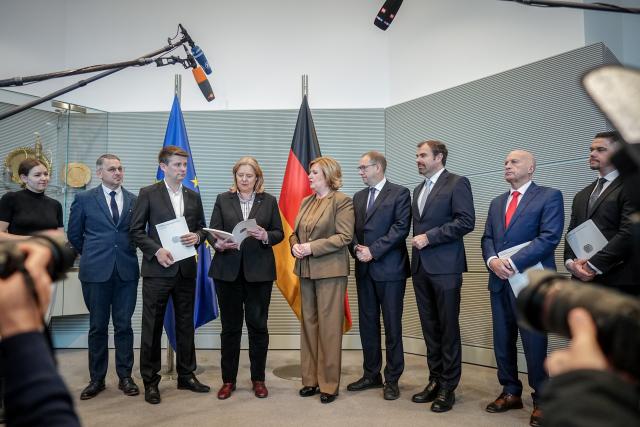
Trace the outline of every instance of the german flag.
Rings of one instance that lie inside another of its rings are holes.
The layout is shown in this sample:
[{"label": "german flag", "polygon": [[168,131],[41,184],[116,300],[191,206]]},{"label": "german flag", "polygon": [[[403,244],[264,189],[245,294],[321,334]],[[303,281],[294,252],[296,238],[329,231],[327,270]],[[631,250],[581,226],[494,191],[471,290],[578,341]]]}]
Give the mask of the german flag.
[{"label": "german flag", "polygon": [[[274,246],[277,274],[277,285],[299,320],[301,320],[301,299],[299,278],[293,273],[295,260],[291,253],[289,243],[289,237],[293,232],[296,217],[303,199],[312,193],[309,184],[309,165],[312,160],[321,156],[320,148],[306,94],[300,108],[283,180],[279,201],[279,208],[284,231],[284,238],[282,242]],[[352,322],[347,295],[345,293],[345,317],[344,328],[345,332],[351,328]]]}]

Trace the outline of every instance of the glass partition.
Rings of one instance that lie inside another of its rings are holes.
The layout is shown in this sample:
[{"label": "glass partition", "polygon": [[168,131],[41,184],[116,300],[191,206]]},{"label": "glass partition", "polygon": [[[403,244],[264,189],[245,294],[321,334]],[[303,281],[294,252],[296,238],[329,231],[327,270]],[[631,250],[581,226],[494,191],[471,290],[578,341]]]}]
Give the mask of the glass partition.
[{"label": "glass partition", "polygon": [[[94,171],[96,158],[107,150],[108,124],[108,113],[99,110],[58,101],[49,101],[0,121],[0,158],[2,162],[2,183],[0,187],[0,196],[9,191],[15,191],[20,189],[17,169],[20,162],[26,158],[32,157],[41,159],[50,166],[51,179],[46,194],[60,202],[63,206],[65,226],[66,229],[70,205],[77,192],[97,185]],[[34,99],[34,96],[7,90],[0,90],[0,112],[5,112]]]}]

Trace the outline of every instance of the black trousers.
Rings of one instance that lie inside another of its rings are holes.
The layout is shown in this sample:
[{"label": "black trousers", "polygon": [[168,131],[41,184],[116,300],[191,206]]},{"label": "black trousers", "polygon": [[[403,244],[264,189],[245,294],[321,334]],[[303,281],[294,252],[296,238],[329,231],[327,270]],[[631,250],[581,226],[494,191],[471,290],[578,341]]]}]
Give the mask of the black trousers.
[{"label": "black trousers", "polygon": [[413,283],[423,334],[427,348],[427,360],[429,371],[429,380],[438,382],[443,389],[454,391],[460,381],[461,373],[461,341],[459,320],[462,274],[449,274],[435,275],[427,274],[420,265],[417,273],[413,275]]},{"label": "black trousers", "polygon": [[188,377],[196,370],[196,363],[194,339],[194,320],[195,278],[184,278],[179,270],[177,275],[173,277],[143,277],[143,305],[140,356],[140,372],[145,386],[157,385],[162,377],[158,373],[161,367],[161,340],[164,317],[169,296],[173,299],[175,315],[176,335],[176,369],[179,377]]},{"label": "black trousers", "polygon": [[402,322],[403,304],[406,285],[406,280],[381,282],[373,280],[368,273],[356,280],[357,286],[360,335],[363,352],[363,364],[364,376],[371,379],[376,379],[381,372],[382,364],[380,313],[382,312],[385,333],[386,363],[384,370],[385,382],[394,383],[398,381],[404,369],[404,357],[402,335]]},{"label": "black trousers", "polygon": [[216,280],[216,290],[220,311],[222,329],[221,334],[221,367],[223,383],[235,383],[238,370],[243,321],[246,321],[249,341],[249,355],[252,381],[264,381],[269,337],[267,324],[269,307],[273,285],[273,281],[261,282],[247,282],[241,270],[236,281],[231,282]]}]

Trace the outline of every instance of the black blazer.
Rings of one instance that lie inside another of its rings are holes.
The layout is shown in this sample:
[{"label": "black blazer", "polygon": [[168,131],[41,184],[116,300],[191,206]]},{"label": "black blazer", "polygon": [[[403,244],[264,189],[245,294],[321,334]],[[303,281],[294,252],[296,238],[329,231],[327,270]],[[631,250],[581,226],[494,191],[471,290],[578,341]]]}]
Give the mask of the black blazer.
[{"label": "black blazer", "polygon": [[[588,200],[597,182],[597,180],[576,194],[573,200],[570,222],[567,231],[568,232],[589,219],[593,220],[596,225],[608,241],[607,245],[588,261],[604,273],[595,277],[594,282],[622,289],[629,286],[639,286],[633,282],[633,267],[631,261],[633,249],[630,215],[634,210],[630,200],[624,191],[621,178],[617,177],[603,192],[596,201],[592,209],[588,212]],[[574,259],[575,255],[568,244],[565,243],[564,260]]]},{"label": "black blazer", "polygon": [[[355,260],[355,271],[356,279],[365,276],[368,272],[375,281],[396,281],[406,279],[410,274],[410,266],[406,241],[411,225],[411,201],[409,189],[387,181],[376,198],[374,204],[369,212],[366,211],[369,195],[369,187],[354,194],[353,200],[355,217],[355,230],[353,242],[349,247],[351,253]],[[373,259],[369,262],[360,262],[355,255],[355,247],[358,244],[369,247]]]},{"label": "black blazer", "polygon": [[[143,253],[141,272],[143,277],[174,277],[180,271],[184,277],[195,278],[197,274],[196,261],[194,256],[175,263],[167,268],[160,265],[154,254],[162,247],[157,230],[156,225],[176,218],[169,194],[164,181],[163,180],[155,184],[142,188],[139,193],[137,202],[132,215],[130,227],[130,237]],[[204,212],[202,202],[199,194],[183,186],[184,215],[190,232],[200,235],[200,242],[204,243],[207,233],[201,229],[205,227]]]},{"label": "black blazer", "polygon": [[416,274],[418,267],[418,256],[423,269],[429,274],[451,274],[467,272],[467,265],[463,237],[475,228],[475,214],[470,183],[467,178],[450,173],[445,168],[430,192],[422,215],[420,215],[417,203],[424,181],[414,189],[412,207],[414,236],[426,233],[429,243],[422,251],[412,247],[412,272]]},{"label": "black blazer", "polygon": [[[237,280],[242,265],[245,279],[249,282],[261,282],[272,281],[276,279],[276,272],[275,261],[272,246],[282,241],[284,236],[278,205],[275,197],[267,193],[260,193],[255,195],[255,199],[248,218],[254,218],[257,224],[265,229],[268,235],[268,245],[251,237],[244,240],[239,250],[216,251],[209,273],[213,279],[231,282]],[[209,227],[230,232],[243,218],[239,200],[236,192],[226,192],[218,195],[212,213]],[[213,240],[209,234],[209,240],[212,245]]]}]

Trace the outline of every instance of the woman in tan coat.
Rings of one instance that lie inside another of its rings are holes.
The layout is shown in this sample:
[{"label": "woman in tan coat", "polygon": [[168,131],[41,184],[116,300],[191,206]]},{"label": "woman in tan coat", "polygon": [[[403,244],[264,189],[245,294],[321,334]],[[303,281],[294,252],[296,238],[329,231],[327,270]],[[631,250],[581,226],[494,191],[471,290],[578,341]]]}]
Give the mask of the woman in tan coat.
[{"label": "woman in tan coat", "polygon": [[344,313],[344,298],[350,266],[347,246],[352,240],[355,221],[352,200],[344,194],[337,191],[341,186],[341,167],[333,158],[319,157],[311,162],[309,177],[311,189],[314,193],[303,200],[295,222],[295,229],[290,238],[291,253],[296,257],[295,272],[300,277],[302,306],[301,349],[302,388],[298,393],[304,397],[314,396],[320,390],[322,403],[332,403],[338,394],[341,365],[341,349]]}]

